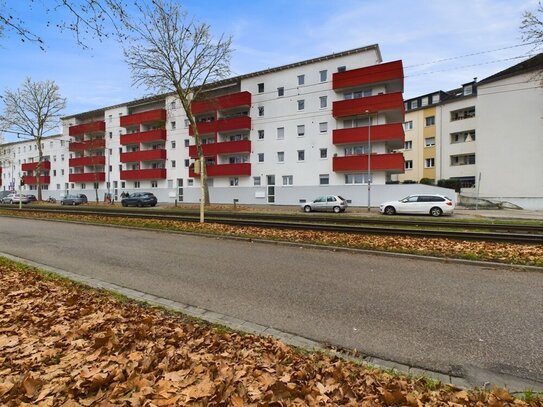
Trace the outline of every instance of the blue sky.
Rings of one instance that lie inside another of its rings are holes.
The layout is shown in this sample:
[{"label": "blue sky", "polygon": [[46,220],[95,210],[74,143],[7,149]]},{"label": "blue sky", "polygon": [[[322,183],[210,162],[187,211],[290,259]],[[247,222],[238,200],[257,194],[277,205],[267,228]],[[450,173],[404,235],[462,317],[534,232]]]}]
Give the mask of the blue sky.
[{"label": "blue sky", "polygon": [[[531,46],[516,46],[522,43],[519,27],[523,11],[536,9],[538,0],[382,0],[378,1],[356,0],[188,0],[182,2],[188,13],[198,20],[211,24],[214,34],[232,34],[234,52],[231,65],[234,76],[372,44],[379,44],[384,62],[402,59],[406,75],[404,99],[439,90],[452,89],[477,77],[481,79],[519,62],[531,52]],[[46,27],[40,4],[47,4],[49,0],[35,0],[33,8],[28,6],[33,2],[20,0],[5,0],[7,6],[25,17],[31,27],[46,39],[46,52],[29,43],[23,43],[13,34],[0,38],[0,91],[17,88],[28,75],[34,80],[55,79],[67,101],[66,115],[78,113],[132,100],[147,95],[145,89],[134,88],[119,45],[112,41],[92,43],[92,50],[84,50],[77,47],[71,34]]]}]

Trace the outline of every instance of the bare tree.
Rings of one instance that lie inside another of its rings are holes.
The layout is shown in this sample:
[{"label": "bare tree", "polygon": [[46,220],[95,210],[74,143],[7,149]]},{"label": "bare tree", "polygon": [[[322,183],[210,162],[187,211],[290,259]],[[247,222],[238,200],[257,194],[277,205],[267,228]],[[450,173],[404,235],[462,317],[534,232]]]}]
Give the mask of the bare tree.
[{"label": "bare tree", "polygon": [[526,11],[523,13],[523,17],[520,28],[524,42],[534,44],[535,49],[541,48],[543,45],[543,5],[540,1],[535,11],[536,12]]},{"label": "bare tree", "polygon": [[203,191],[203,203],[209,206],[209,195],[205,163],[201,139],[195,117],[192,111],[191,102],[202,96],[207,84],[227,77],[230,73],[229,63],[232,51],[231,47],[232,39],[224,36],[214,39],[210,31],[210,26],[204,23],[198,23],[189,18],[175,0],[154,0],[150,6],[140,7],[141,19],[132,23],[131,28],[135,37],[131,45],[125,47],[125,58],[131,70],[134,85],[142,85],[152,92],[159,93],[173,92],[181,102],[193,131],[199,160],[202,164],[200,170],[200,180]]},{"label": "bare tree", "polygon": [[42,140],[45,135],[59,127],[60,112],[66,107],[66,99],[61,97],[58,85],[53,81],[33,82],[31,78],[26,78],[21,87],[15,91],[6,90],[2,97],[4,104],[4,110],[0,116],[0,128],[7,131],[20,134],[29,137],[35,141],[38,154],[38,160],[35,172],[36,176],[38,195],[38,199],[42,200],[41,182],[40,178],[43,159]]}]

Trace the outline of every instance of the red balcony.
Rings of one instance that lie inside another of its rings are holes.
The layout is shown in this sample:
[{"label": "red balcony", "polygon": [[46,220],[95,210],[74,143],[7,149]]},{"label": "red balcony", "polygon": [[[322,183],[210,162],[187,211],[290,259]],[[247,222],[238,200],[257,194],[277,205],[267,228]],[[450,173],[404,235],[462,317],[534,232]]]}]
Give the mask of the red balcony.
[{"label": "red balcony", "polygon": [[149,169],[131,170],[121,171],[120,179],[125,180],[142,180],[151,179],[155,180],[160,179],[166,179],[166,169],[156,168],[158,169]]},{"label": "red balcony", "polygon": [[389,111],[400,111],[403,117],[404,111],[404,107],[402,94],[400,91],[395,93],[391,93],[346,100],[337,101],[333,102],[333,117],[344,117],[362,115],[369,113],[373,113]]},{"label": "red balcony", "polygon": [[389,62],[351,70],[335,73],[333,75],[333,89],[335,90],[348,88],[359,87],[366,85],[375,84],[392,81],[401,81],[398,91],[403,91],[403,80],[404,74],[402,60],[397,61]]},{"label": "red balcony", "polygon": [[213,112],[217,110],[224,110],[233,108],[247,106],[248,108],[251,104],[251,93],[247,91],[239,92],[240,93],[231,94],[207,100],[194,101],[191,106],[193,115],[196,115],[208,112]]},{"label": "red balcony", "polygon": [[105,121],[96,121],[98,122],[93,122],[76,125],[69,127],[69,135],[72,136],[83,134],[93,133],[100,132],[105,132]]},{"label": "red balcony", "polygon": [[[216,120],[211,122],[198,123],[198,129],[200,135],[209,134],[220,132],[226,132],[244,130],[250,130],[251,126],[251,117],[247,116],[238,116],[240,117],[235,117]],[[194,135],[193,131],[192,126],[189,126],[189,135]]]},{"label": "red balcony", "polygon": [[[26,163],[21,165],[21,170],[25,172],[31,172],[36,170],[38,166],[38,162],[34,162],[36,163]],[[49,170],[50,170],[52,164],[48,161],[42,161],[40,165],[40,171]]]},{"label": "red balcony", "polygon": [[120,144],[125,145],[156,142],[159,141],[166,141],[167,136],[165,129],[157,129],[148,131],[129,134],[125,134],[120,136]]},{"label": "red balcony", "polygon": [[106,161],[106,157],[104,156],[88,156],[84,157],[81,157],[69,159],[69,167],[95,166],[96,165],[105,165]]},{"label": "red balcony", "polygon": [[104,182],[105,180],[105,172],[90,172],[88,173],[77,173],[69,174],[69,182]]},{"label": "red balcony", "polygon": [[167,117],[165,109],[158,109],[122,116],[120,118],[120,126],[123,127],[137,126],[137,125],[156,122],[165,122]]},{"label": "red balcony", "polygon": [[[392,153],[388,154],[371,154],[371,171],[385,171],[391,173],[403,173],[405,164],[403,154],[399,153]],[[358,171],[368,171],[368,155],[355,155],[356,156],[333,157],[333,171],[337,172]]]},{"label": "red balcony", "polygon": [[82,151],[89,150],[104,149],[105,147],[105,139],[91,139],[93,140],[89,140],[81,142],[74,142],[69,144],[69,151]]},{"label": "red balcony", "polygon": [[121,153],[120,158],[120,162],[125,163],[131,162],[152,161],[157,161],[166,160],[167,153],[165,149],[156,149],[152,150],[142,150],[133,152],[129,152]]},{"label": "red balcony", "polygon": [[[205,144],[201,147],[203,147],[204,156],[210,157],[223,154],[250,153],[251,149],[251,140],[240,140],[238,141],[225,142],[210,144]],[[197,150],[196,145],[191,145],[189,148],[189,155],[192,159],[197,157]]]},{"label": "red balcony", "polygon": [[[391,148],[402,148],[404,143],[405,137],[402,123],[394,123],[388,124],[371,126],[371,142],[383,142],[388,143]],[[370,127],[358,127],[354,128],[337,129],[333,130],[333,144],[338,145],[344,144],[367,143],[368,141],[368,135]]]},{"label": "red balcony", "polygon": [[[210,165],[206,166],[207,175],[211,177],[216,176],[247,176],[251,175],[251,163],[240,163],[238,164],[230,164]],[[192,165],[189,169],[189,177],[198,177],[199,175],[195,174],[194,170]]]},{"label": "red balcony", "polygon": [[[22,179],[26,185],[35,185],[38,183],[37,180],[38,177],[34,176],[22,176]],[[49,184],[50,184],[50,176],[41,176],[39,177],[40,181],[40,185]]]}]

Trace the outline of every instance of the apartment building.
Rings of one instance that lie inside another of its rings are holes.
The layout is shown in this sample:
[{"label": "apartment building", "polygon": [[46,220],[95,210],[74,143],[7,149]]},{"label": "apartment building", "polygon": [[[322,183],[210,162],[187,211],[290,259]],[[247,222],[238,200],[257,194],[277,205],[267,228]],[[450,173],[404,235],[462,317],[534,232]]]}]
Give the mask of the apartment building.
[{"label": "apartment building", "polygon": [[[191,103],[203,145],[212,202],[267,204],[297,204],[323,194],[343,194],[355,205],[366,205],[368,197],[362,192],[368,184],[384,186],[391,176],[404,170],[404,154],[396,151],[404,145],[403,67],[401,60],[383,63],[378,45],[373,45],[232,78],[211,84],[204,98]],[[193,167],[197,154],[192,129],[179,101],[171,94],[146,98],[64,117],[62,121],[62,135],[57,138],[64,142],[64,180],[51,179],[47,187],[51,191],[93,194],[98,190],[101,197],[109,190],[117,200],[122,192],[151,191],[163,202],[199,202],[199,178]],[[30,176],[20,165],[18,154],[14,159],[16,170]],[[58,171],[51,161],[58,153],[47,155],[52,169]],[[29,178],[27,184],[31,189],[34,181]],[[373,206],[380,202],[377,196]]]}]

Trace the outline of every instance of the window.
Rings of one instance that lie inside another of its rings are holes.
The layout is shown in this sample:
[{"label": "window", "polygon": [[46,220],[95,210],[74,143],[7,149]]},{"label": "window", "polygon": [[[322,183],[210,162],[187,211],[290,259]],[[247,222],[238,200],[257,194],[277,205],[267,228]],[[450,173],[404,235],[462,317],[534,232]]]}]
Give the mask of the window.
[{"label": "window", "polygon": [[319,129],[320,133],[324,133],[327,132],[328,129],[327,124],[329,123],[325,122],[321,122],[320,124],[319,122]]},{"label": "window", "polygon": [[319,72],[320,80],[320,82],[325,82],[327,79],[327,70],[323,70]]},{"label": "window", "polygon": [[435,137],[428,137],[430,138],[425,138],[425,147],[428,147],[435,146]]},{"label": "window", "polygon": [[189,159],[185,159],[184,162],[185,169],[186,167],[187,169],[190,165],[190,161]]},{"label": "window", "polygon": [[431,103],[434,104],[438,103],[440,100],[440,94],[438,93],[433,95],[432,96]]},{"label": "window", "polygon": [[61,161],[64,161],[65,157],[64,158],[64,154],[61,154]]},{"label": "window", "polygon": [[280,87],[276,89],[278,90],[277,91],[278,97],[280,97],[284,96],[284,87]]},{"label": "window", "polygon": [[263,140],[264,138],[264,130],[258,130],[258,138],[259,140]]},{"label": "window", "polygon": [[298,161],[304,161],[305,159],[305,150],[299,150],[297,151],[298,155]]},{"label": "window", "polygon": [[134,188],[140,188],[140,181],[135,181],[133,185],[134,185]]},{"label": "window", "polygon": [[187,182],[187,186],[193,186],[194,184],[194,179],[188,179]]},{"label": "window", "polygon": [[177,122],[173,121],[171,123],[170,121],[171,128],[173,131],[176,127],[176,123]]},{"label": "window", "polygon": [[176,168],[176,160],[171,160],[171,164],[172,168]]},{"label": "window", "polygon": [[170,109],[176,109],[176,101],[172,101],[171,103],[170,101]]},{"label": "window", "polygon": [[283,185],[286,186],[294,185],[293,184],[293,177],[292,175],[282,176]]},{"label": "window", "polygon": [[56,155],[53,155],[53,162],[56,162]]},{"label": "window", "polygon": [[190,143],[190,140],[188,139],[184,139],[184,147],[189,147]]},{"label": "window", "polygon": [[[54,176],[58,175],[56,174],[56,170],[53,170],[53,176]],[[58,189],[58,188],[57,187],[57,189]]]},{"label": "window", "polygon": [[427,106],[428,104],[428,97],[423,97],[421,100],[421,107]]},{"label": "window", "polygon": [[171,148],[174,149],[176,148],[176,141],[171,141]]},{"label": "window", "polygon": [[277,152],[277,158],[278,162],[284,162],[284,152]]},{"label": "window", "polygon": [[319,149],[320,152],[320,156],[321,160],[323,158],[327,158],[327,148],[323,148]]},{"label": "window", "polygon": [[475,154],[465,154],[463,155],[451,156],[451,166],[468,165],[472,165],[476,163]]},{"label": "window", "polygon": [[264,106],[259,106],[258,109],[258,116],[260,116],[260,117],[264,116]]},{"label": "window", "polygon": [[320,104],[320,108],[326,108],[327,106],[327,96],[321,96],[320,98],[319,96]]},{"label": "window", "polygon": [[463,95],[466,96],[471,95],[473,92],[473,85],[471,84],[467,85],[464,85],[463,90]]},{"label": "window", "polygon": [[451,112],[451,121],[462,120],[475,117],[476,112],[475,111],[475,107],[471,107],[467,108],[454,111]]},{"label": "window", "polygon": [[368,183],[369,178],[367,173],[355,173],[353,174],[345,174],[345,184],[361,184]]},{"label": "window", "polygon": [[302,99],[297,101],[298,108],[299,112],[300,110],[304,110],[305,106],[305,100]]},{"label": "window", "polygon": [[368,152],[368,146],[367,144],[365,145],[354,146],[346,147],[344,148],[344,152],[345,156],[360,155],[367,154]]},{"label": "window", "polygon": [[319,174],[319,185],[329,185],[329,174]]},{"label": "window", "polygon": [[301,137],[305,135],[305,125],[298,125],[297,128],[297,134],[300,138]]},{"label": "window", "polygon": [[239,178],[237,177],[230,177],[229,180],[229,185],[232,186],[238,186],[239,184]]},{"label": "window", "polygon": [[64,176],[65,172],[64,171],[66,170],[62,169],[61,170],[61,175]]},{"label": "window", "polygon": [[435,124],[435,116],[430,116],[425,118],[425,126],[434,126]]},{"label": "window", "polygon": [[468,131],[456,133],[453,133],[449,136],[451,136],[451,144],[457,143],[470,142],[475,141],[476,139],[475,130],[472,130]]},{"label": "window", "polygon": [[261,184],[261,177],[259,176],[255,176],[257,177],[253,177],[253,185],[256,186],[260,186]]},{"label": "window", "polygon": [[346,70],[346,66],[341,66],[337,68],[337,72],[345,72]]},{"label": "window", "polygon": [[405,168],[406,170],[410,170],[413,169],[413,161],[411,160],[406,160],[405,163]]},{"label": "window", "polygon": [[264,83],[260,83],[256,86],[258,86],[258,93],[263,93],[264,91]]},{"label": "window", "polygon": [[305,75],[298,75],[298,85],[300,86],[305,84]]},{"label": "window", "polygon": [[158,186],[158,181],[154,180],[152,180],[151,183],[151,188],[157,188]]},{"label": "window", "polygon": [[411,101],[411,109],[419,108],[418,107],[418,100],[415,100]]},{"label": "window", "polygon": [[425,168],[433,168],[435,165],[435,159],[433,158],[428,158],[426,159],[425,160]]},{"label": "window", "polygon": [[404,149],[408,150],[412,149],[412,141],[410,140],[406,141],[405,141],[404,145]]},{"label": "window", "polygon": [[344,100],[356,99],[364,97],[372,96],[374,90],[370,89],[364,89],[366,90],[361,90],[349,92],[343,94],[344,98]]},{"label": "window", "polygon": [[284,127],[280,127],[278,128],[277,129],[277,139],[279,140],[283,140],[284,138]]},{"label": "window", "polygon": [[264,162],[264,153],[258,153],[258,162]]},{"label": "window", "polygon": [[185,119],[184,122],[184,127],[187,128],[188,128],[190,123],[189,119]]}]

